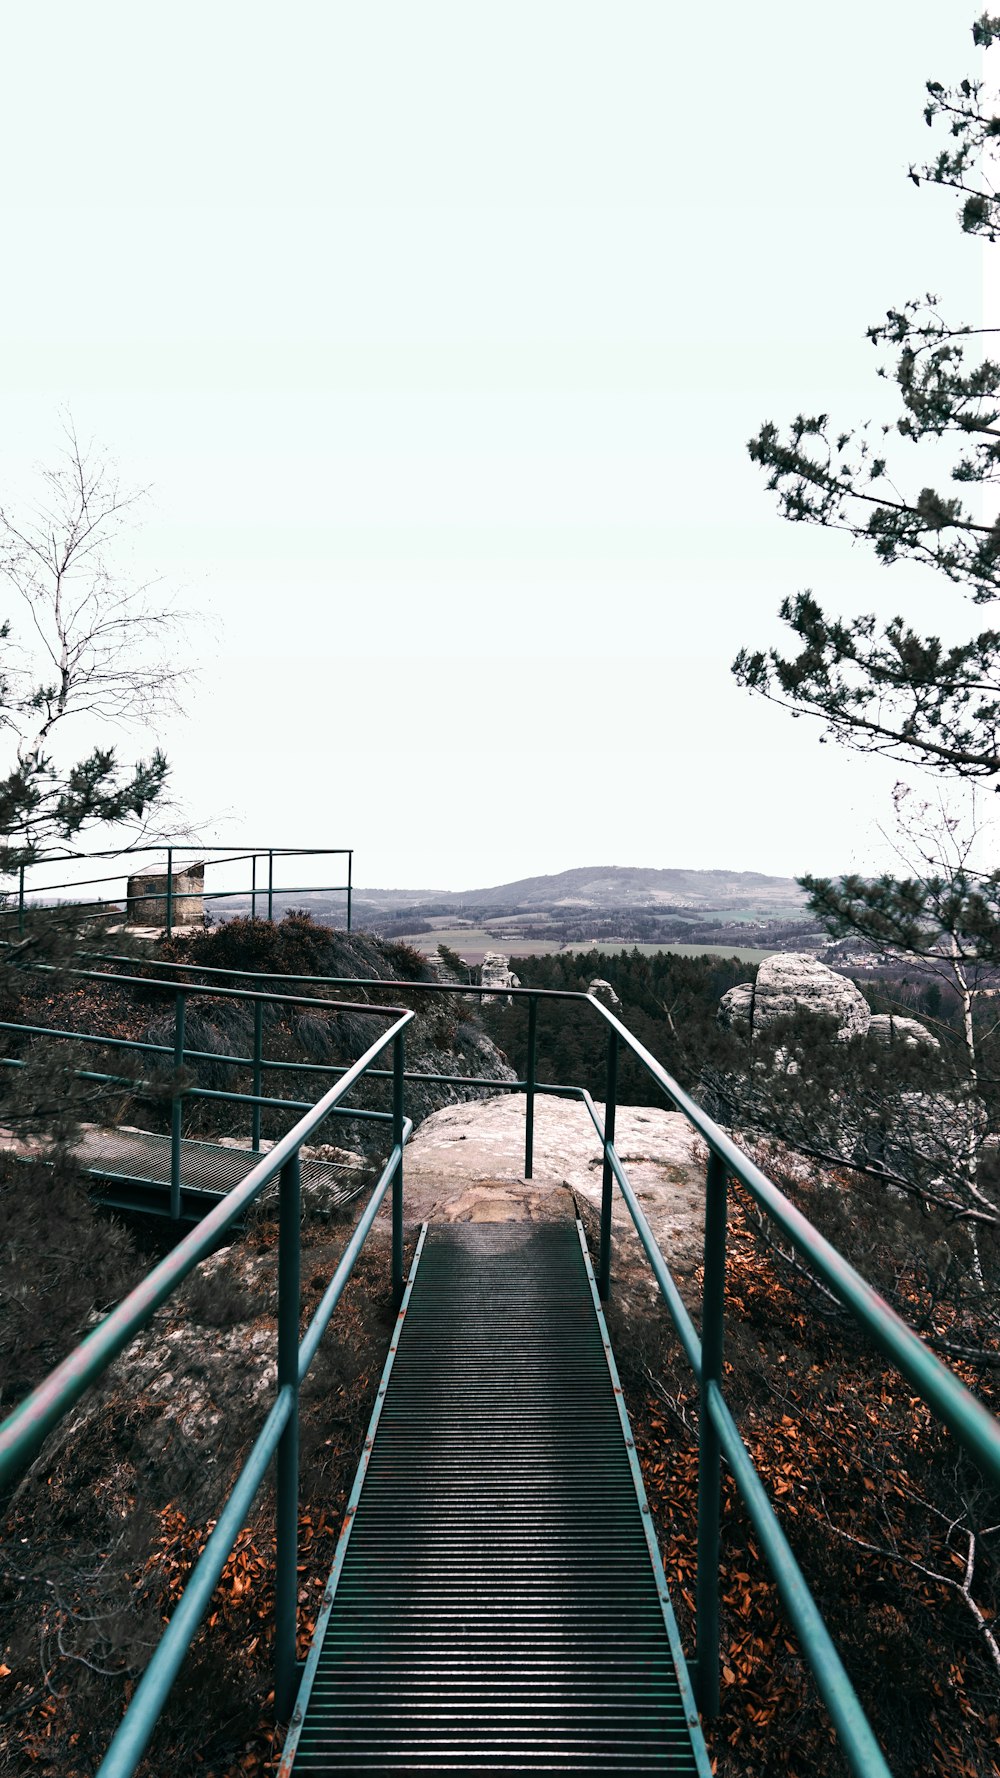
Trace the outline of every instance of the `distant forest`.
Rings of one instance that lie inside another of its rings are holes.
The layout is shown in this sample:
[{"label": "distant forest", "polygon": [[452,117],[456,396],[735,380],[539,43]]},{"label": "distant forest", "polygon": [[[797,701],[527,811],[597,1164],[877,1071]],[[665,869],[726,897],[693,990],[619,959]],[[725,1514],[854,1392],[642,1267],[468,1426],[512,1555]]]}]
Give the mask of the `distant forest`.
[{"label": "distant forest", "polygon": [[[824,935],[816,922],[805,919],[757,920],[726,920],[715,915],[668,909],[599,909],[565,908],[530,915],[458,909],[448,922],[451,932],[467,918],[474,919],[474,930],[493,932],[499,950],[514,937],[520,945],[534,940],[569,945],[611,940],[624,944],[731,944],[738,947],[753,945],[771,949],[811,949],[824,942]],[[435,931],[435,920],[422,912],[374,910],[363,906],[355,911],[354,924],[387,939],[427,937]]]},{"label": "distant forest", "polygon": [[[694,1090],[707,1066],[721,1065],[732,1044],[715,1019],[720,997],[733,985],[754,979],[756,967],[725,957],[685,957],[664,951],[650,956],[627,950],[615,955],[600,956],[599,974],[611,983],[622,1003],[621,1017],[641,1043],[649,1048],[685,1089]],[[567,1003],[541,1001],[538,1014],[538,1078],[550,1084],[584,1085],[600,1101],[605,1091],[607,1028],[599,1016],[581,1017],[579,1009]],[[516,959],[516,971],[523,986],[586,993],[598,970],[592,951]],[[525,1002],[500,1000],[484,1006],[482,1020],[522,1079],[527,1065],[527,1019]],[[656,1092],[643,1068],[622,1050],[618,1093],[622,1103],[655,1103]]]},{"label": "distant forest", "polygon": [[[707,1076],[744,1063],[742,1043],[717,1023],[718,1001],[731,986],[756,978],[757,965],[718,955],[682,956],[666,951],[649,955],[626,949],[597,957],[590,951],[513,959],[522,986],[586,993],[596,976],[609,981],[621,1001],[620,1018],[686,1090],[694,1095]],[[597,1100],[604,1097],[607,1037],[603,1020],[581,1017],[577,1008],[567,1003],[541,1001],[538,1016],[538,1078],[548,1083],[584,1085]],[[913,961],[902,961],[896,976],[854,978],[874,1012],[897,1012],[929,1021],[944,1043],[961,1039],[961,1008],[956,994]],[[499,1000],[483,1007],[483,1024],[522,1079],[527,1065],[527,1015],[525,1002]],[[619,1096],[622,1103],[655,1103],[656,1091],[647,1073],[623,1050],[620,1057]],[[989,1093],[1000,1071],[994,1018],[988,1002],[976,1017],[984,1024],[979,1038],[986,1046],[980,1090]],[[452,951],[445,956],[454,965],[460,961]]]}]

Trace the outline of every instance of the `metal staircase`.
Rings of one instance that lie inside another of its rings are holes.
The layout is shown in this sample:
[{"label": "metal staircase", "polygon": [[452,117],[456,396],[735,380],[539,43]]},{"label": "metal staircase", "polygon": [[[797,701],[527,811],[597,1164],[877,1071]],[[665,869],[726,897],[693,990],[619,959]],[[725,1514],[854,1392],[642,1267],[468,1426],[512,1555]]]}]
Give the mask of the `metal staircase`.
[{"label": "metal staircase", "polygon": [[[49,1435],[256,1201],[274,1189],[278,1206],[277,1385],[273,1401],[102,1760],[97,1778],[133,1778],[269,1467],[275,1463],[275,1716],[291,1724],[280,1772],[655,1772],[708,1775],[699,1722],[718,1715],[720,1655],[720,1476],[726,1463],[853,1778],[891,1778],[887,1762],[725,1397],[727,1191],[732,1180],[925,1403],[991,1485],[1000,1483],[1000,1424],[621,1022],[592,996],[534,989],[506,990],[527,1005],[527,1076],[500,1088],[525,1094],[524,1178],[532,1177],[535,1100],[540,1093],[578,1100],[592,1121],[604,1171],[597,1286],[577,1230],[567,1225],[437,1226],[425,1234],[404,1296],[404,1152],[412,1127],[404,1108],[409,1080],[482,1086],[480,1080],[407,1071],[403,1047],[413,1008],[384,1002],[387,989],[405,1000],[488,993],[472,985],[265,976],[150,959],[138,978],[107,969],[75,969],[74,977],[174,1000],[173,1043],[6,1023],[8,1069],[24,1067],[20,1050],[35,1039],[95,1046],[104,1068],[76,1070],[79,1078],[115,1093],[136,1081],[113,1072],[105,1052],[132,1051],[164,1076],[171,1099],[171,1138],[161,1138],[159,1165],[132,1169],[179,1225],[190,1211],[202,1219],[0,1424],[0,1488],[22,1475]],[[303,1683],[295,1668],[298,1616],[299,1392],[382,1205],[391,1206],[391,1286],[402,1309]],[[612,1291],[612,1199],[619,1193],[699,1392],[698,1552],[692,1684],[680,1649],[599,1304]],[[701,1324],[696,1327],[614,1144],[619,1054],[624,1051],[659,1096],[687,1118],[707,1146]],[[300,1255],[302,1154],[345,1118],[370,1120],[382,1137],[387,1159],[307,1327],[301,1328]],[[387,1028],[350,1064],[289,1062],[263,1053],[263,1010],[267,1005],[384,1018]],[[542,1082],[537,1069],[539,1003],[560,1000],[603,1027],[608,1052],[603,1106],[582,1086]],[[182,1114],[196,1100],[245,1107],[251,1144],[232,1182],[190,1178]],[[221,1056],[186,1043],[185,1007],[198,997],[240,1002],[254,1017],[253,1053]],[[266,1155],[258,1152],[262,1111],[302,1115]],[[268,1082],[290,1072],[292,1082],[324,1081],[316,1103],[267,1092]],[[234,1069],[245,1090],[192,1084],[201,1063]],[[353,1100],[363,1081],[384,1109]]]},{"label": "metal staircase", "polygon": [[709,1769],[581,1226],[506,1224],[433,1227],[415,1263],[348,1519],[287,1742],[280,1774],[463,1772],[665,1773],[701,1778]]}]

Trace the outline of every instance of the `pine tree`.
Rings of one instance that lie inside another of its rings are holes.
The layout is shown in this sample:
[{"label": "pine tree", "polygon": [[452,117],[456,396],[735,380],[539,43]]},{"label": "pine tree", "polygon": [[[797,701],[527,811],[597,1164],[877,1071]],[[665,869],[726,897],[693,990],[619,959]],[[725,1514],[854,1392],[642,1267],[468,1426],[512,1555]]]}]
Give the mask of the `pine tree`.
[{"label": "pine tree", "polygon": [[[928,565],[982,606],[1000,597],[1000,516],[977,517],[964,495],[969,487],[994,491],[1000,484],[1000,361],[982,353],[995,329],[948,322],[929,293],[891,308],[867,336],[888,357],[877,373],[895,382],[902,406],[895,425],[840,428],[828,414],[799,415],[784,431],[768,420],[747,448],[762,467],[784,518],[848,532],[869,544],[885,566],[907,559]],[[785,599],[780,613],[795,638],[796,652],[743,648],[732,667],[738,682],[792,710],[822,718],[832,736],[851,746],[964,778],[992,778],[1000,771],[1000,630],[987,628],[955,647],[919,634],[898,614],[881,626],[870,612],[844,619],[828,616],[810,589]],[[958,219],[962,232],[993,246],[1000,228],[998,97],[967,77],[950,90],[934,79],[926,84],[926,125],[947,130],[948,142],[929,163],[909,168],[912,182],[951,188],[961,197]],[[936,463],[943,445],[950,449],[953,492],[909,472],[908,448],[928,443]],[[984,14],[973,26],[974,45],[985,50],[1000,38],[1000,18]]]}]

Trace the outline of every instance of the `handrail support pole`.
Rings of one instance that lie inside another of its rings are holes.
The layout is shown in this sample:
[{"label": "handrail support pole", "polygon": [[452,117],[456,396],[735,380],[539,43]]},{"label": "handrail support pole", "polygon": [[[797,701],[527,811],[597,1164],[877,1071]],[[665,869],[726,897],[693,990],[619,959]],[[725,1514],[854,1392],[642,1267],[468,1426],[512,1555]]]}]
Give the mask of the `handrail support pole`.
[{"label": "handrail support pole", "polygon": [[721,1450],[719,1436],[710,1411],[708,1399],[711,1386],[721,1387],[723,1368],[727,1209],[727,1171],[723,1160],[713,1150],[709,1156],[706,1184],[703,1307],[701,1332],[702,1370],[699,1406],[699,1477],[697,1554],[695,1695],[702,1716],[710,1721],[718,1715],[720,1691],[720,1580]]},{"label": "handrail support pole", "polygon": [[405,1066],[404,1035],[400,1030],[393,1041],[393,1107],[392,1140],[398,1154],[392,1189],[392,1287],[394,1308],[398,1310],[404,1292],[403,1257],[403,1145],[404,1123],[404,1070]]},{"label": "handrail support pole", "polygon": [[535,1092],[537,1073],[537,996],[532,995],[529,1001],[528,1014],[528,1049],[526,1079],[525,1150],[524,1178],[529,1181],[533,1175],[533,1151]]},{"label": "handrail support pole", "polygon": [[181,1163],[183,1120],[183,1100],[177,1077],[183,1068],[185,1041],[186,996],[183,989],[178,989],[175,998],[175,1018],[173,1063],[175,1076],[171,1107],[171,1158],[170,1213],[172,1220],[179,1221],[181,1213]]},{"label": "handrail support pole", "polygon": [[296,1670],[298,1570],[298,1516],[299,1448],[298,1413],[299,1364],[301,1167],[297,1150],[281,1169],[279,1194],[278,1309],[278,1389],[291,1385],[295,1403],[279,1439],[276,1464],[275,1695],[276,1720],[288,1721],[294,1704]]},{"label": "handrail support pole", "polygon": [[612,1207],[614,1175],[608,1151],[614,1144],[616,1120],[619,1049],[619,1039],[616,1031],[612,1028],[608,1034],[604,1126],[604,1152],[598,1282],[599,1297],[607,1303],[610,1293],[610,1280],[612,1233]]},{"label": "handrail support pole", "polygon": [[263,1001],[258,998],[254,1003],[253,1091],[256,1100],[252,1108],[252,1126],[251,1137],[252,1151],[256,1153],[260,1152],[262,1107],[259,1102],[262,1092],[263,1015]]},{"label": "handrail support pole", "polygon": [[167,851],[166,913],[166,935],[169,940],[172,936],[173,924],[173,848],[168,846]]}]

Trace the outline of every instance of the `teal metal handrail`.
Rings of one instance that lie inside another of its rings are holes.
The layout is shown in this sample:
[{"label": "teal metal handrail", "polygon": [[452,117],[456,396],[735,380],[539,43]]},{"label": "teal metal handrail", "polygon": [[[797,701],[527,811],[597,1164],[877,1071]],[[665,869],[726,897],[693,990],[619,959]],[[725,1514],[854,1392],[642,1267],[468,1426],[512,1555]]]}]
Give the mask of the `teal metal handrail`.
[{"label": "teal metal handrail", "polygon": [[[182,1213],[181,1183],[184,1103],[188,1100],[227,1102],[251,1107],[251,1151],[260,1152],[262,1109],[310,1111],[313,1102],[269,1096],[259,1090],[265,1070],[283,1070],[341,1077],[348,1071],[346,1065],[289,1063],[263,1058],[263,1009],[266,1005],[316,1008],[332,1013],[352,1012],[374,1017],[398,1009],[370,1002],[351,1002],[316,996],[192,983],[177,984],[136,975],[115,975],[115,986],[137,987],[174,996],[174,1031],[171,1045],[10,1021],[0,1021],[0,1030],[26,1037],[80,1043],[149,1055],[167,1056],[172,1059],[175,1083],[171,1099],[171,1151],[170,1216],[177,1221]],[[254,1053],[250,1056],[238,1057],[187,1048],[185,1038],[187,999],[198,995],[215,1000],[224,999],[250,1003],[254,1009]],[[225,1065],[253,1068],[254,1093],[200,1087],[179,1081],[181,1069],[192,1060],[206,1060]],[[149,1082],[101,1071],[76,1069],[76,1078],[92,1083],[125,1087],[138,1095],[149,1088]],[[391,1114],[351,1107],[350,1117],[363,1120],[388,1120]],[[107,973],[75,969],[62,972],[77,978],[108,981]],[[26,1065],[19,1057],[0,1057],[0,1068],[20,1068]],[[370,1078],[392,1079],[390,1071],[370,1069]],[[37,973],[52,973],[51,966],[38,965]]]},{"label": "teal metal handrail", "polygon": [[[746,1504],[766,1558],[855,1778],[891,1778],[888,1766],[724,1398],[722,1387],[728,1177],[737,1178],[764,1212],[777,1224],[849,1311],[992,1479],[1000,1483],[1000,1424],[869,1285],[684,1090],[618,1018],[595,997],[564,990],[502,989],[503,996],[528,1000],[525,1177],[532,1176],[534,1100],[538,1093],[579,1097],[586,1105],[602,1145],[604,1164],[598,1273],[600,1294],[606,1300],[610,1290],[612,1196],[618,1185],[700,1390],[698,1546],[695,1687],[700,1709],[709,1719],[718,1713],[720,1656],[719,1620],[721,1463],[724,1456]],[[700,1340],[613,1144],[620,1046],[625,1045],[663,1093],[697,1131],[708,1147],[702,1332]],[[540,1083],[537,1077],[537,1001],[574,1000],[591,1007],[609,1028],[604,1122],[584,1089]],[[496,995],[499,990],[458,984],[379,983],[378,987],[436,994]]]},{"label": "teal metal handrail", "polygon": [[[403,1107],[404,1033],[415,1014],[400,1008],[370,1008],[393,1018],[393,1023],[252,1170],[19,1405],[0,1427],[0,1486],[26,1469],[46,1437],[180,1285],[277,1175],[279,1184],[277,1392],[272,1406],[100,1766],[97,1778],[129,1778],[136,1768],[269,1465],[276,1456],[276,1585],[275,1704],[278,1717],[290,1714],[296,1678],[298,1487],[298,1392],[390,1185],[392,1189],[392,1287],[397,1307],[403,1293],[403,1151],[412,1129]],[[300,1151],[389,1045],[393,1052],[392,1146],[387,1161],[349,1243],[300,1342]]]},{"label": "teal metal handrail", "polygon": [[[855,1778],[890,1778],[889,1769],[728,1406],[722,1388],[728,1179],[735,1178],[769,1217],[991,1479],[1000,1484],[1000,1424],[775,1185],[701,1109],[616,1016],[594,997],[565,990],[477,988],[461,984],[284,976],[168,964],[212,976],[211,984],[161,982],[183,996],[198,992],[249,998],[248,990],[217,986],[217,978],[350,987],[388,992],[503,997],[528,1001],[528,1062],[524,1081],[490,1082],[471,1077],[406,1074],[400,1044],[393,1061],[394,1129],[402,1117],[404,1079],[463,1081],[493,1090],[526,1093],[525,1178],[532,1177],[534,1102],[538,1094],[581,1099],[595,1127],[604,1154],[598,1289],[605,1300],[611,1285],[611,1211],[615,1185],[620,1191],[700,1390],[698,1544],[695,1689],[704,1716],[716,1715],[719,1701],[719,1553],[721,1462],[726,1459]],[[668,1099],[708,1145],[702,1333],[697,1332],[626,1173],[614,1143],[619,1058],[624,1045]],[[576,1001],[598,1015],[607,1027],[606,1099],[603,1120],[585,1088],[539,1081],[537,1063],[537,1007],[540,1000]],[[394,1198],[394,1254],[402,1251],[402,1204]],[[329,1103],[363,1065],[354,1064],[320,1104]],[[392,1038],[392,1031],[362,1059],[369,1063]],[[370,1014],[388,1010],[366,1000],[355,1008]],[[257,990],[257,996],[285,1002],[293,996]],[[154,977],[127,978],[148,988],[159,985]],[[114,1767],[114,1778],[125,1778],[132,1767]],[[272,1178],[281,1144],[268,1158]],[[107,981],[106,971],[80,971]]]},{"label": "teal metal handrail", "polygon": [[[659,1087],[707,1143],[709,1149],[743,1185],[810,1262],[853,1315],[866,1326],[886,1355],[904,1372],[928,1401],[963,1442],[972,1438],[971,1451],[1000,1482],[1000,1425],[907,1325],[684,1090],[630,1031],[595,997],[566,990],[482,987],[373,978],[301,977],[158,963],[159,967],[191,969],[216,976],[274,982],[311,981],[315,984],[375,988],[387,992],[503,996],[528,1000],[528,1065],[526,1081],[486,1083],[495,1090],[526,1091],[526,1177],[532,1177],[532,1098],[538,1092],[586,1098],[605,1150],[605,1192],[609,1184],[617,1087],[618,1045],[624,1043]],[[595,1010],[610,1028],[607,1103],[611,1112],[608,1132],[597,1122],[590,1097],[575,1087],[549,1086],[537,1081],[537,1001],[543,1000],[577,1001]],[[290,995],[191,984],[179,992],[291,1001]],[[478,1077],[412,1073],[410,1079],[484,1085]],[[155,978],[114,976],[123,985],[155,986]],[[351,1009],[369,1014],[379,1010],[376,1003],[355,1003]],[[105,971],[77,971],[91,980],[108,979]],[[314,1069],[313,1064],[274,1063],[275,1067]],[[607,1255],[602,1251],[599,1276],[604,1277]],[[333,1071],[338,1065],[316,1065]]]},{"label": "teal metal handrail", "polygon": [[[17,867],[16,924],[19,935],[24,931],[26,915],[33,905],[28,897],[122,883],[149,872],[163,871],[163,887],[117,897],[126,901],[128,910],[145,901],[161,904],[165,912],[164,928],[168,937],[173,936],[175,902],[196,896],[201,902],[249,899],[252,918],[256,920],[258,900],[267,906],[267,919],[272,921],[275,897],[296,894],[343,894],[346,898],[346,930],[352,930],[353,850],[349,848],[195,845],[162,844],[91,852],[58,851]],[[217,864],[251,864],[250,888],[197,890],[175,889],[175,876],[189,866],[174,863],[178,855],[189,860]],[[275,859],[346,858],[346,883],[314,885],[278,885],[275,881]],[[51,865],[89,860],[123,860],[126,868],[99,876],[40,884],[33,889],[27,874]],[[99,901],[71,903],[72,918],[107,905]],[[141,860],[152,858],[153,862],[143,866]]]},{"label": "teal metal handrail", "polygon": [[[604,1156],[600,1274],[605,1297],[610,1287],[611,1182],[618,1185],[700,1389],[695,1691],[701,1712],[711,1719],[719,1711],[719,1623],[721,1458],[724,1454],[750,1517],[854,1778],[892,1778],[889,1768],[722,1393],[728,1177],[735,1177],[769,1216],[987,1474],[1000,1484],[1000,1424],[792,1203],[701,1109],[625,1026],[595,998],[584,995],[609,1027],[608,1066],[610,1121],[602,1122],[589,1094],[580,1092],[601,1140]],[[700,1341],[613,1143],[617,1050],[622,1042],[708,1145],[702,1328]]]}]

